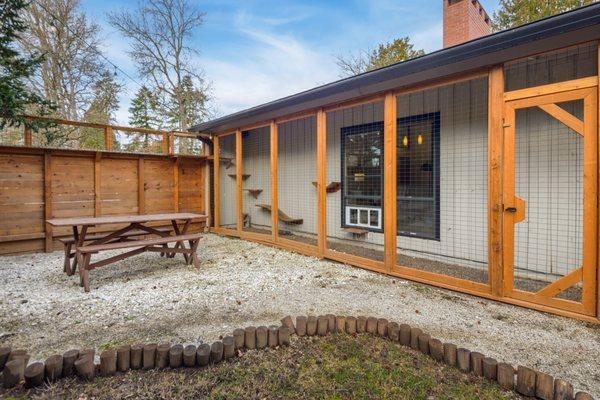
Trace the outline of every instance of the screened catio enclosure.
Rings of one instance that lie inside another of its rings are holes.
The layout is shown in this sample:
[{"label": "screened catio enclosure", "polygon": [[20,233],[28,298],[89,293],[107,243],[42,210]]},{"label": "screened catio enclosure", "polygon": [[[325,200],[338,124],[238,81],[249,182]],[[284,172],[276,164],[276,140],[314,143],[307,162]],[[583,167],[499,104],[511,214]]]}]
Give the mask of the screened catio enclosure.
[{"label": "screened catio enclosure", "polygon": [[[214,135],[221,160],[215,159],[219,213],[214,230],[388,274],[568,316],[597,321],[598,299],[598,41],[593,41],[522,57],[523,51],[508,59],[482,68],[427,81],[415,79],[409,84],[388,74],[384,85],[387,68],[350,79],[361,92],[374,85],[374,93],[336,102],[328,85],[313,90],[324,95],[322,101],[316,94],[306,102],[314,106],[285,113],[273,117]],[[279,101],[289,104],[314,94],[311,90]],[[399,74],[412,61],[388,67]],[[369,81],[370,76],[380,73],[382,82]],[[333,84],[347,89],[348,79]],[[226,123],[236,124],[239,117],[234,114]],[[274,108],[277,102],[263,106]]]}]

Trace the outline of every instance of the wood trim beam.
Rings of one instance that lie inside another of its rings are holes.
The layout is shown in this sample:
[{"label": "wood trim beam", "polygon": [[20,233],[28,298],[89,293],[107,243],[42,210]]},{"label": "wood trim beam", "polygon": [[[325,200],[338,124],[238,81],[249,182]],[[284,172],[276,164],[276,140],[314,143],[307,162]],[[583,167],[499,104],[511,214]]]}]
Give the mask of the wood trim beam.
[{"label": "wood trim beam", "polygon": [[598,170],[599,166],[598,159],[598,91],[594,90],[584,98],[584,138],[583,187],[584,193],[583,216],[583,281],[582,302],[587,314],[597,315],[598,311],[596,307],[598,276],[598,238],[597,234],[598,226],[598,179],[599,175]]},{"label": "wood trim beam", "polygon": [[277,240],[278,234],[278,227],[279,221],[278,216],[279,212],[278,203],[278,126],[274,119],[270,125],[270,180],[271,202],[271,216],[272,234],[273,240]]},{"label": "wood trim beam", "polygon": [[537,296],[546,297],[552,298],[566,290],[574,285],[579,282],[583,281],[583,267],[579,267],[568,274],[555,281],[541,289],[535,293]]},{"label": "wood trim beam", "polygon": [[538,107],[571,129],[577,133],[582,136],[584,135],[584,123],[578,118],[565,110],[556,104],[552,103],[553,104],[547,104],[539,105]]},{"label": "wood trim beam", "polygon": [[570,91],[594,87],[598,85],[598,79],[597,75],[592,77],[582,78],[578,79],[534,87],[509,91],[504,93],[504,101],[511,101],[533,97]]},{"label": "wood trim beam", "polygon": [[220,153],[220,137],[215,137],[213,141],[213,152],[214,156],[213,171],[213,182],[214,198],[213,196],[214,206],[213,225],[216,231],[220,228],[220,179],[219,181],[220,173],[220,163],[219,159]]},{"label": "wood trim beam", "polygon": [[503,260],[502,256],[503,236],[503,201],[502,197],[503,189],[502,185],[503,173],[503,143],[504,139],[503,116],[504,73],[502,65],[492,68],[488,78],[488,196],[488,259],[489,281],[493,293],[499,296],[503,295]]},{"label": "wood trim beam", "polygon": [[326,227],[326,153],[327,140],[326,123],[326,112],[322,109],[317,112],[317,199],[317,214],[318,252],[320,258],[325,257],[326,245]]},{"label": "wood trim beam", "polygon": [[243,173],[243,149],[242,130],[238,129],[236,132],[236,187],[237,209],[237,231],[242,233],[243,227],[243,199],[242,195],[243,193],[242,189],[243,179],[242,177]]},{"label": "wood trim beam", "polygon": [[384,106],[384,199],[383,203],[384,207],[384,262],[386,271],[390,272],[393,267],[396,263],[397,255],[397,236],[396,201],[397,197],[396,188],[396,169],[397,115],[397,96],[392,92],[385,95]]}]

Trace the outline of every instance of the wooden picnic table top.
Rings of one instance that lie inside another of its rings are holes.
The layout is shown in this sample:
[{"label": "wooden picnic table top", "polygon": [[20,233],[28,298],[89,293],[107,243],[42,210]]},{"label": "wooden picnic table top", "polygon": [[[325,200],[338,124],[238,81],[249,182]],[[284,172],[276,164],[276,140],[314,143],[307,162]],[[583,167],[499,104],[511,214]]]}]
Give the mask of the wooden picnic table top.
[{"label": "wooden picnic table top", "polygon": [[83,217],[61,218],[54,218],[46,220],[47,223],[55,227],[74,226],[86,226],[107,224],[130,223],[141,223],[157,221],[185,220],[196,219],[205,219],[208,217],[204,214],[190,213],[162,213],[160,214],[146,214],[124,215],[115,215],[96,217]]}]

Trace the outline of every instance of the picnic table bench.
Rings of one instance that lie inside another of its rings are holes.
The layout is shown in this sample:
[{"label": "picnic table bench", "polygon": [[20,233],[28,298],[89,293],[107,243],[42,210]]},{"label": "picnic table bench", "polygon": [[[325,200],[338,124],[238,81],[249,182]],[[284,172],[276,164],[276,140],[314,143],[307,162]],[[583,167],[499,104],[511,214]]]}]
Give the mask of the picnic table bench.
[{"label": "picnic table bench", "polygon": [[[70,276],[74,274],[76,270],[77,261],[76,258],[76,252],[73,248],[76,244],[78,240],[73,236],[57,239],[63,244],[65,256],[63,269],[66,274]],[[127,232],[114,239],[114,242],[126,241],[132,238],[149,235],[148,232],[141,230],[132,230],[134,231]],[[97,234],[86,235],[84,242],[100,240],[108,234],[104,233],[95,233]],[[168,234],[171,232],[171,228],[156,228],[157,230]],[[74,259],[73,263],[71,263],[71,259]]]},{"label": "picnic table bench", "polygon": [[[146,251],[157,252],[172,258],[177,254],[182,254],[187,265],[193,264],[199,267],[196,251],[201,234],[187,234],[191,220],[207,220],[205,215],[190,213],[169,213],[167,214],[121,215],[98,217],[68,218],[56,218],[45,221],[55,227],[63,227],[70,226],[73,230],[73,237],[64,240],[65,247],[70,246],[69,251],[65,250],[65,272],[72,275],[79,263],[80,284],[87,293],[90,289],[89,280],[89,270],[113,263]],[[112,231],[104,235],[99,234],[87,235],[88,227],[100,225],[118,225],[127,224],[126,226]],[[118,249],[133,249],[124,253],[91,263],[91,255]],[[169,229],[152,227],[146,224],[153,222],[164,222],[169,220],[173,229]],[[135,239],[137,237],[152,235],[159,237],[145,239]],[[75,245],[74,256],[70,256]],[[184,221],[181,228],[178,221]],[[73,263],[68,262],[73,257]],[[173,243],[173,247],[168,246]]]}]

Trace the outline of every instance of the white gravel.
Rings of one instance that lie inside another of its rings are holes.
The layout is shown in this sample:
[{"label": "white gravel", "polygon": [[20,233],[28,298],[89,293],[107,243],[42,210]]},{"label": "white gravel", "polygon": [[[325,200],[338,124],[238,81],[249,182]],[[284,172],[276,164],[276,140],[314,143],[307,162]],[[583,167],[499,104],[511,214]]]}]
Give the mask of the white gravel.
[{"label": "white gravel", "polygon": [[389,277],[356,268],[275,249],[254,243],[206,234],[199,247],[200,271],[184,265],[181,258],[167,259],[148,253],[90,272],[92,292],[86,294],[78,285],[78,276],[68,277],[62,273],[62,252],[0,257],[0,343],[29,349],[35,359],[76,347],[96,347],[144,341],[197,342],[214,340],[238,327],[278,323],[282,316],[307,314],[372,315],[420,327],[444,341],[450,341],[504,361],[530,366],[573,382],[576,388],[600,397],[600,327],[572,320]]}]

